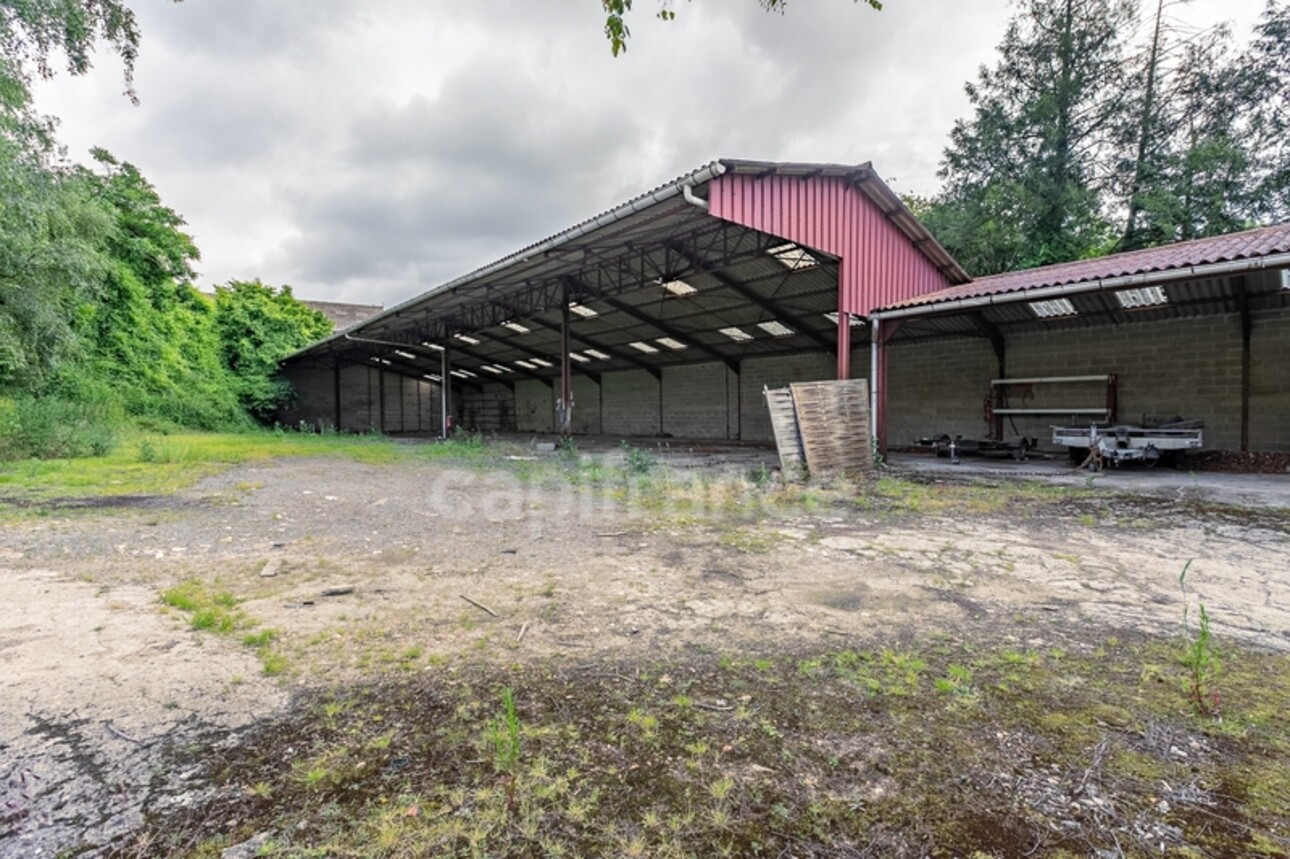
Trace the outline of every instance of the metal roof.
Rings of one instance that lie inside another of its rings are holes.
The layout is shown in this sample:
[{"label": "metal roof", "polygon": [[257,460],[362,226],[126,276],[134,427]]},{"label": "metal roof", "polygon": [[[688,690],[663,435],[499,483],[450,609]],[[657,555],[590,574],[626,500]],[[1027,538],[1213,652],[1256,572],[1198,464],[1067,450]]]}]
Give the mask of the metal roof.
[{"label": "metal roof", "polygon": [[[985,277],[943,290],[892,304],[873,313],[881,319],[909,315],[895,312],[918,308],[939,311],[941,305],[958,305],[963,308],[1009,301],[1024,301],[1082,291],[1060,289],[1067,286],[1086,286],[1091,290],[1119,288],[1230,273],[1238,270],[1249,271],[1290,265],[1290,223],[1224,235]],[[976,300],[1001,296],[1000,301],[981,302]]]},{"label": "metal roof", "polygon": [[[454,366],[478,374],[463,384],[538,378],[548,383],[559,375],[561,309],[567,299],[595,314],[573,316],[571,350],[592,360],[574,362],[574,373],[594,376],[604,370],[639,368],[657,374],[664,365],[716,360],[735,366],[743,357],[799,351],[833,351],[836,347],[836,323],[826,315],[837,310],[839,260],[822,250],[796,245],[809,253],[794,266],[773,254],[787,239],[709,214],[703,197],[707,184],[723,174],[842,177],[879,205],[895,227],[935,265],[953,273],[957,266],[875,173],[871,165],[802,164],[735,160],[713,161],[592,218],[419,295],[294,354],[286,362],[377,361],[390,370],[411,375],[438,374],[438,344],[451,343]],[[682,296],[668,290],[668,282],[683,280],[693,291]],[[722,329],[741,329],[750,337],[736,339]],[[480,369],[502,366],[504,374]]]}]

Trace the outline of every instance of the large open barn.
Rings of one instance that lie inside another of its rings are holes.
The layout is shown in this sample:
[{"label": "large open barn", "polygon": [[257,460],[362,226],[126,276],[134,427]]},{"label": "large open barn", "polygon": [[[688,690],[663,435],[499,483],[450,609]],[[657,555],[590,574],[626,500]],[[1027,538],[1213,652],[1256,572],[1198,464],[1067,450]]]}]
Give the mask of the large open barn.
[{"label": "large open barn", "polygon": [[878,446],[883,450],[938,436],[1049,441],[1048,425],[1068,419],[1141,423],[1180,418],[1204,423],[1206,449],[1290,452],[1290,224],[973,280],[869,166],[719,160],[357,324],[289,358],[283,369],[299,396],[281,420],[355,431],[439,435],[454,427],[483,431],[770,442],[772,435],[762,390],[793,381],[869,378]]}]

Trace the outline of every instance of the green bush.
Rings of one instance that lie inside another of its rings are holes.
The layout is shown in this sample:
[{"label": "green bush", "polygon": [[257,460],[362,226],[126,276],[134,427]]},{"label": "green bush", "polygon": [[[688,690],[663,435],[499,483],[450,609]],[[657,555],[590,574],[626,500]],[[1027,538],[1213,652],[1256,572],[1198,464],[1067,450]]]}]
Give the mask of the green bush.
[{"label": "green bush", "polygon": [[0,460],[14,460],[32,458],[75,458],[107,455],[116,445],[122,418],[119,409],[109,404],[73,402],[55,398],[20,397],[12,400],[0,400]]}]

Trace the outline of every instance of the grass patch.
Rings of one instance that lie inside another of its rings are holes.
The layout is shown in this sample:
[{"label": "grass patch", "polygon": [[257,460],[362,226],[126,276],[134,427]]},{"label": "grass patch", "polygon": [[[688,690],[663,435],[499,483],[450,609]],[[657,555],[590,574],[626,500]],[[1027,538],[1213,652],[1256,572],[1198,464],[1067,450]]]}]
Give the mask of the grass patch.
[{"label": "grass patch", "polygon": [[1290,705],[1290,656],[1228,651],[1223,720],[1200,716],[1189,705],[1174,641],[1123,641],[1100,656],[944,643],[878,651],[810,650],[769,658],[674,658],[587,672],[537,664],[404,677],[310,693],[288,714],[233,751],[210,749],[212,783],[256,786],[202,808],[151,815],[146,836],[155,849],[197,843],[210,854],[259,832],[272,831],[281,855],[614,856],[833,855],[843,849],[886,856],[953,855],[1284,855],[1290,848],[1290,731],[1281,715]]},{"label": "grass patch", "polygon": [[289,669],[289,659],[275,645],[279,638],[279,632],[271,628],[255,629],[256,623],[240,606],[240,601],[229,591],[217,590],[198,580],[188,580],[163,592],[160,597],[162,603],[189,615],[190,629],[228,636],[241,632],[241,644],[255,651],[261,662],[262,674],[276,677]]},{"label": "grass patch", "polygon": [[329,435],[260,431],[243,433],[180,433],[164,435],[133,433],[106,455],[81,458],[27,460],[0,464],[0,501],[7,496],[27,501],[94,496],[170,494],[201,479],[240,464],[284,457],[329,456],[376,464],[392,462],[412,457],[414,452],[381,436]]}]

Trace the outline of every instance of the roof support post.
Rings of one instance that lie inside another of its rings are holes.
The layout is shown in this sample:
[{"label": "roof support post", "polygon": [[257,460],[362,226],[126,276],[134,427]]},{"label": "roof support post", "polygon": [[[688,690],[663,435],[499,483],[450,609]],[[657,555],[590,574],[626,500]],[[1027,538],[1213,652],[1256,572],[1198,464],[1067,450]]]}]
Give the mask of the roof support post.
[{"label": "roof support post", "polygon": [[840,381],[849,379],[851,371],[851,344],[850,340],[851,314],[838,310],[837,315],[836,364],[836,379]]},{"label": "roof support post", "polygon": [[[997,378],[1006,378],[1006,341],[1000,329],[985,318],[981,312],[976,311],[967,315],[973,324],[986,335],[990,342],[997,360]],[[1003,426],[1003,416],[996,411],[1006,406],[1005,397],[1006,386],[994,386],[994,412],[989,430],[993,439],[1000,440],[1004,439]]]},{"label": "roof support post", "polygon": [[1252,323],[1245,276],[1236,278],[1240,314],[1241,334],[1240,434],[1240,450],[1246,453],[1249,449],[1250,400],[1251,386],[1251,347]]},{"label": "roof support post", "polygon": [[452,407],[451,386],[451,360],[450,356],[451,338],[445,337],[441,354],[441,376],[440,405],[441,409],[440,438],[446,441],[449,437],[451,432],[451,425],[450,412]]},{"label": "roof support post", "polygon": [[[342,430],[341,381],[341,371],[342,363],[339,355],[334,355],[333,382],[334,409],[335,423],[334,429],[338,432]],[[319,429],[320,433],[323,429],[320,425]]]},{"label": "roof support post", "polygon": [[560,348],[560,395],[557,401],[557,433],[566,437],[572,434],[572,412],[574,405],[572,389],[572,373],[570,351],[570,333],[571,321],[569,288],[567,282],[563,286],[561,313]]}]

